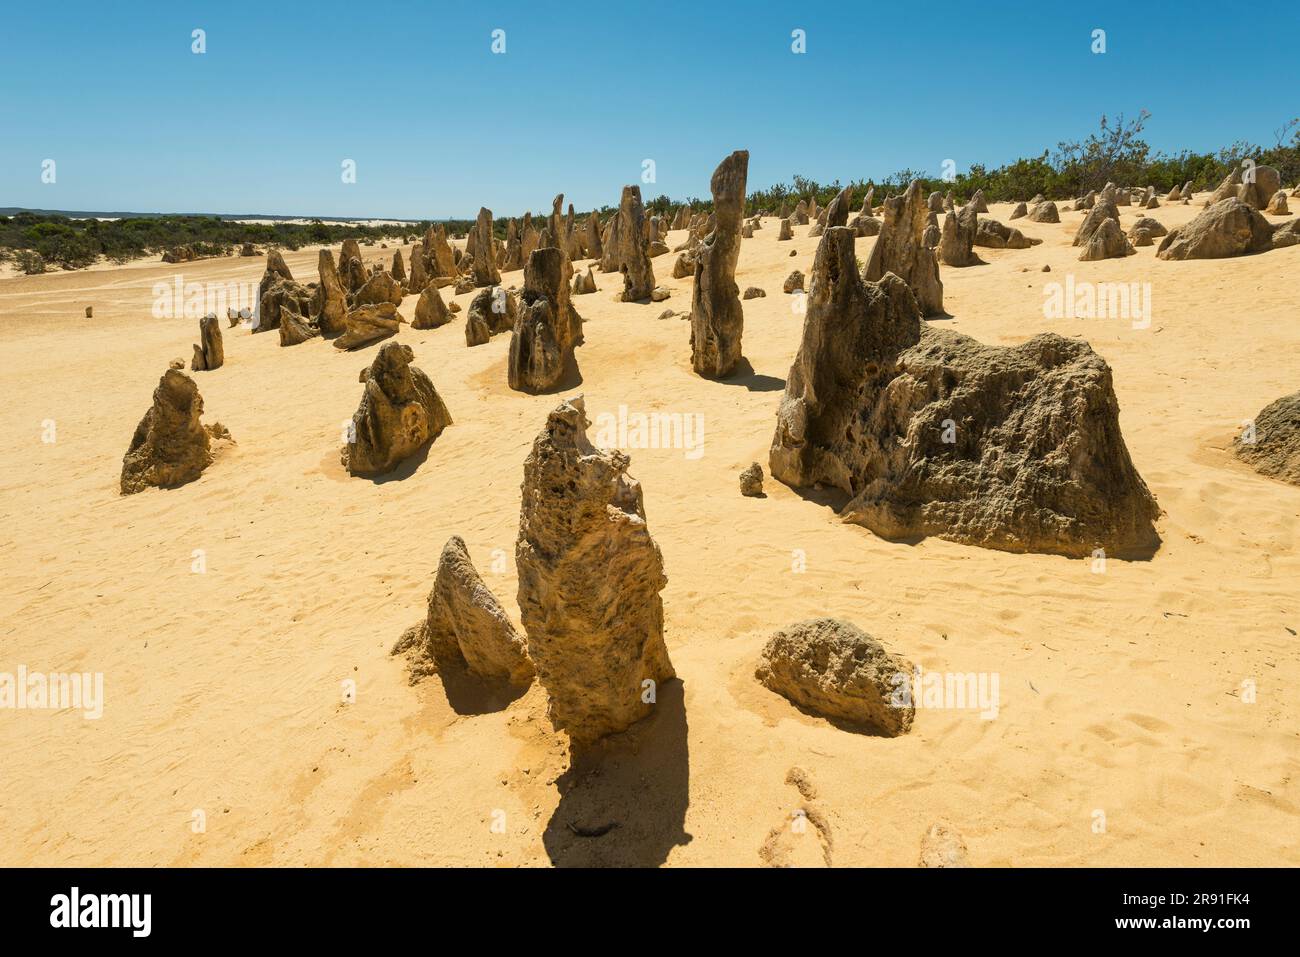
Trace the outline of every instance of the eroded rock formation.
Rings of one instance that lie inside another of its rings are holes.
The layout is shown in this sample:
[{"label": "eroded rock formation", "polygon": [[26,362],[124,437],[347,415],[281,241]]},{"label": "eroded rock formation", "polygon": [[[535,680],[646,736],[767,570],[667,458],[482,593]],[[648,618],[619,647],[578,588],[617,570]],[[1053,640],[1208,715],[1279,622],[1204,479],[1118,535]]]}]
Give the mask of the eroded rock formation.
[{"label": "eroded rock formation", "polygon": [[931,535],[996,549],[1084,556],[1101,547],[1109,554],[1150,553],[1158,544],[1153,525],[1159,509],[1132,463],[1121,434],[1110,368],[1083,342],[1043,333],[1014,348],[987,347],[968,337],[920,323],[920,310],[908,286],[895,276],[864,283],[854,269],[853,233],[833,228],[820,243],[810,283],[802,344],[788,377],[770,457],[771,475],[798,489],[821,483],[839,489],[849,497],[840,514],[888,539],[905,540]]},{"label": "eroded rock formation", "polygon": [[629,458],[622,452],[595,448],[586,437],[587,421],[582,397],[575,397],[551,412],[525,463],[516,558],[519,577],[518,600],[530,655],[549,698],[549,714],[555,726],[568,732],[574,748],[582,748],[611,733],[623,731],[652,711],[659,686],[676,676],[664,645],[661,591],[666,583],[660,551],[648,531],[641,487],[627,472]]},{"label": "eroded rock formation", "polygon": [[410,346],[390,341],[381,347],[371,365],[362,371],[360,380],[364,385],[364,395],[353,418],[348,441],[341,453],[342,465],[353,475],[372,476],[385,474],[439,435],[453,420],[426,373],[411,364],[413,353]]}]

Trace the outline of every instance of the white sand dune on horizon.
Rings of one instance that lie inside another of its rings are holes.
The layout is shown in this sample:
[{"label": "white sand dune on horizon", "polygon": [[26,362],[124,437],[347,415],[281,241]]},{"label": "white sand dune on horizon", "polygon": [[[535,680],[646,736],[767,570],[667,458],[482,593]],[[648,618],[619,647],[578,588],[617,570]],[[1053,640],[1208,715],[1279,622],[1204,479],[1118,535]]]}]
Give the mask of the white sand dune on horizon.
[{"label": "white sand dune on horizon", "polygon": [[[657,319],[666,307],[688,311],[692,279],[671,280],[672,255],[652,261],[672,299],[652,306],[614,302],[619,278],[596,273],[598,294],[575,297],[587,337],[577,356],[588,415],[619,408],[704,415],[705,452],[692,460],[679,449],[632,449],[630,473],[642,483],[649,528],[664,553],[666,639],[680,682],[662,692],[664,708],[612,749],[600,776],[568,775],[565,737],[551,730],[539,685],[498,712],[458,715],[436,676],[412,686],[390,646],[421,615],[443,542],[462,535],[483,578],[518,624],[514,559],[523,460],[559,395],[525,396],[506,387],[507,335],[466,349],[463,311],[445,328],[400,331],[455,418],[414,470],[387,482],[348,477],[338,462],[342,428],[362,396],[357,377],[376,347],[345,355],[319,340],[281,349],[276,335],[225,329],[225,368],[196,374],[208,422],[223,422],[236,441],[194,484],[120,497],[121,457],[169,359],[190,357],[198,322],[151,316],[154,283],[258,281],[265,259],[237,257],[0,279],[4,534],[0,539],[0,670],[103,672],[104,716],[91,721],[72,711],[0,710],[2,865],[542,865],[567,863],[759,866],[765,840],[807,802],[785,778],[797,766],[813,781],[829,844],[810,826],[789,853],[799,864],[915,866],[925,829],[943,819],[964,835],[973,865],[1300,865],[1300,489],[1255,474],[1227,451],[1242,422],[1299,385],[1300,247],[1227,261],[1161,262],[1149,246],[1122,260],[1080,263],[1070,241],[1083,214],[1066,212],[1060,225],[1009,222],[1045,242],[1029,250],[979,250],[987,265],[941,271],[950,327],[990,344],[1015,344],[1045,330],[1084,338],[1110,363],[1132,460],[1162,507],[1161,548],[1149,562],[1110,561],[1101,575],[1085,560],[1010,554],[931,539],[912,545],[886,542],[768,476],[765,500],[741,497],[736,476],[754,460],[766,467],[777,407],[802,327],[780,285],[794,267],[809,273],[816,238],[778,242],[775,218],[742,244],[737,283],[768,291],[745,305],[744,351],[754,375],[720,384],[691,373],[686,319]],[[752,678],[760,648],[776,628],[821,614],[846,618],[928,671],[997,673],[1002,701],[993,721],[970,710],[918,710],[911,733],[892,739],[854,734],[800,712]],[[1076,281],[1151,283],[1152,322],[1043,319],[1044,283]],[[1120,210],[1125,229],[1141,214],[1173,227],[1200,211],[1200,203]],[[316,280],[316,247],[284,254],[299,280]],[[613,822],[606,837],[578,838],[571,827]],[[394,249],[363,248],[367,262],[388,262]]]}]

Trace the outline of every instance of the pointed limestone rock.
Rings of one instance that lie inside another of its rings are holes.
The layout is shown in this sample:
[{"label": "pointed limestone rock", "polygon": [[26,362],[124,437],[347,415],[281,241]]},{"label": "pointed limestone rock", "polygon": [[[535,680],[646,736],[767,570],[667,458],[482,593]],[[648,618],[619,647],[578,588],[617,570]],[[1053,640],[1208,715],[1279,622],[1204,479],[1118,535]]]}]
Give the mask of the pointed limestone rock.
[{"label": "pointed limestone rock", "polygon": [[595,448],[586,436],[587,421],[581,396],[554,409],[525,463],[519,533],[515,551],[519,577],[518,600],[530,655],[549,698],[549,716],[556,727],[568,732],[573,747],[578,750],[610,734],[623,731],[652,711],[661,684],[676,677],[663,640],[662,590],[666,583],[660,550],[649,534],[640,484],[627,474],[628,456],[622,452]]},{"label": "pointed limestone rock", "polygon": [[740,246],[740,230],[744,212],[749,152],[740,149],[723,160],[712,176],[711,185],[716,217],[715,229],[694,253],[695,266],[691,313],[691,335],[692,365],[697,374],[710,378],[723,378],[732,372],[740,359],[743,328],[743,311],[735,276]]},{"label": "pointed limestone rock", "polygon": [[439,435],[453,420],[426,373],[411,364],[413,353],[410,346],[390,341],[380,348],[373,363],[361,373],[365,390],[360,405],[352,420],[348,443],[342,448],[341,463],[352,475],[369,476],[385,474]]}]

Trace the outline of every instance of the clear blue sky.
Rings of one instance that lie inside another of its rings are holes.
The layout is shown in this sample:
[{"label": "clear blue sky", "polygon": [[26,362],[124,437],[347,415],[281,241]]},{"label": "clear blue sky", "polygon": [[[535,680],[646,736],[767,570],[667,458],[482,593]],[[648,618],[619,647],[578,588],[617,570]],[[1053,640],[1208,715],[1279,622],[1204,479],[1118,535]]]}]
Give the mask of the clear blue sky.
[{"label": "clear blue sky", "polygon": [[[560,190],[581,209],[616,203],[622,183],[639,182],[643,158],[656,161],[657,183],[642,186],[646,195],[706,196],[713,166],[734,148],[749,148],[751,189],[800,174],[825,182],[889,174],[905,167],[938,171],[944,159],[991,166],[1087,134],[1103,114],[1152,112],[1147,138],[1154,148],[1210,150],[1242,138],[1271,146],[1274,129],[1300,112],[1300,89],[1293,66],[1300,37],[1300,3],[1067,3],[743,2],[736,0],[595,3],[362,2],[7,3],[0,29],[0,206],[160,212],[250,212],[414,218],[472,215],[483,204],[501,216],[546,208]],[[1107,53],[1090,52],[1092,29],[1107,30]],[[791,53],[791,30],[806,30],[807,53]],[[506,54],[491,53],[491,31],[506,30]],[[341,183],[342,160],[356,160],[357,183]],[[57,183],[41,183],[41,162],[57,161]],[[207,53],[190,52],[195,28],[206,30]]]}]

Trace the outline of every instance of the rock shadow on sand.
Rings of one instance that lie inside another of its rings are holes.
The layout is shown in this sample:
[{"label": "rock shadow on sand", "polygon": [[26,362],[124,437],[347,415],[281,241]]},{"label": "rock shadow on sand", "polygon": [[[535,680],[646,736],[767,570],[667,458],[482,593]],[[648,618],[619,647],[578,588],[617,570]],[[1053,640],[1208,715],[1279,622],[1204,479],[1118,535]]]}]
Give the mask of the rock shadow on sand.
[{"label": "rock shadow on sand", "polygon": [[613,735],[587,751],[574,755],[569,769],[557,781],[562,797],[542,837],[551,864],[560,867],[654,867],[664,864],[672,848],[692,841],[683,826],[689,801],[689,773],[687,728],[682,681],[675,679],[661,685],[654,713],[622,734]]}]

